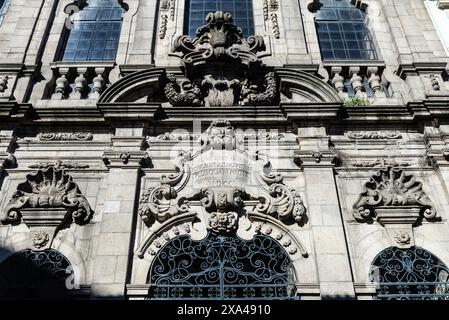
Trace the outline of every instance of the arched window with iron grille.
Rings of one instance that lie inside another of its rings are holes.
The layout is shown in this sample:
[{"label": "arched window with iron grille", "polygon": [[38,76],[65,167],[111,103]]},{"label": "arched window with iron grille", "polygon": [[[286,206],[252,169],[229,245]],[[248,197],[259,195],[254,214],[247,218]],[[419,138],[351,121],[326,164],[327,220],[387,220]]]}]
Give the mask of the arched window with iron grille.
[{"label": "arched window with iron grille", "polygon": [[19,299],[23,300],[50,299],[66,299],[70,296],[66,284],[67,280],[72,274],[73,270],[69,261],[66,257],[59,252],[53,249],[48,249],[43,251],[24,250],[12,255],[0,264],[0,299]]},{"label": "arched window with iron grille", "polygon": [[449,270],[445,264],[433,254],[420,247],[414,247],[407,249],[402,249],[394,247],[390,247],[379,253],[375,258],[371,266],[369,275],[370,281],[374,282],[378,284],[376,298],[380,300],[449,300]]},{"label": "arched window with iron grille", "polygon": [[256,235],[252,240],[246,241],[236,236],[224,236],[211,233],[204,240],[194,241],[189,235],[183,235],[169,241],[158,253],[155,257],[148,275],[148,282],[150,286],[148,299],[167,299],[171,300],[182,299],[218,300],[237,299],[297,299],[292,263],[288,255],[280,244],[272,238],[262,235]]}]

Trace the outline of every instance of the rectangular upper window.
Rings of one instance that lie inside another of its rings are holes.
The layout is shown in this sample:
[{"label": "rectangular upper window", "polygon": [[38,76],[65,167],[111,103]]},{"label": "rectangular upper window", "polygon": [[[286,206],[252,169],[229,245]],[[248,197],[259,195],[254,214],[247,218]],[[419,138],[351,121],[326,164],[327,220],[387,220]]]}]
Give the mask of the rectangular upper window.
[{"label": "rectangular upper window", "polygon": [[244,36],[247,37],[254,34],[254,21],[252,0],[188,0],[188,6],[187,23],[188,33],[191,37],[195,37],[196,31],[198,28],[206,24],[205,18],[208,13],[217,11],[230,12],[234,19],[234,24],[239,27],[242,28]]},{"label": "rectangular upper window", "polygon": [[322,57],[323,60],[377,60],[378,56],[369,30],[367,26],[367,16],[365,12],[356,7],[348,0],[321,0],[314,5],[316,30],[319,41]]},{"label": "rectangular upper window", "polygon": [[118,0],[91,0],[87,2],[87,6],[71,17],[73,23],[73,27],[67,40],[63,57],[63,61],[104,61],[115,60],[117,52],[121,30],[123,9]]}]

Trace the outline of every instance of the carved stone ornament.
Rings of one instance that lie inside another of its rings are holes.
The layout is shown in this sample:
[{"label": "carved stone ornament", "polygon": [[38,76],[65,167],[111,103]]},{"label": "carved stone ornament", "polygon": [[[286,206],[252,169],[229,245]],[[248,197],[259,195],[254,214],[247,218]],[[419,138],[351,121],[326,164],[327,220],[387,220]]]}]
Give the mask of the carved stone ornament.
[{"label": "carved stone ornament", "polygon": [[55,162],[43,162],[29,165],[28,168],[35,169],[46,169],[50,167],[54,167],[56,169],[84,169],[89,168],[89,165],[76,162],[65,162],[59,160]]},{"label": "carved stone ornament", "polygon": [[351,131],[347,133],[348,138],[353,139],[398,139],[402,138],[402,134],[400,132],[396,131]]},{"label": "carved stone ornament", "polygon": [[186,199],[182,198],[178,199],[178,195],[174,188],[167,184],[165,184],[158,187],[149,189],[141,198],[139,205],[140,205],[139,214],[146,225],[150,225],[155,221],[163,222],[176,215],[183,213],[188,212],[190,208]]},{"label": "carved stone ornament", "polygon": [[397,232],[394,237],[397,244],[401,246],[405,245],[409,245],[411,241],[411,237],[408,232],[402,231],[401,232]]},{"label": "carved stone ornament", "polygon": [[170,74],[166,74],[167,80],[164,90],[166,96],[172,105],[178,106],[179,105],[201,105],[201,92],[200,88],[196,85],[192,85],[192,83],[188,80],[178,83],[174,75]]},{"label": "carved stone ornament", "polygon": [[[233,24],[232,14],[219,11],[214,13],[209,13],[206,18],[207,24],[197,30],[196,37],[192,39],[185,35],[179,36],[174,43],[173,50],[183,61],[185,68],[185,77],[178,80],[172,75],[167,75],[164,87],[164,92],[169,102],[174,106],[189,105],[203,105],[207,107],[224,107],[242,105],[254,105],[258,104],[269,105],[274,103],[278,91],[276,78],[274,73],[263,66],[257,54],[266,50],[264,39],[260,36],[252,36],[245,38],[241,29]],[[261,83],[260,79],[264,79]]]},{"label": "carved stone ornament", "polygon": [[148,226],[152,225],[156,221],[161,223],[177,215],[191,211],[190,210],[189,201],[183,197],[179,198],[176,189],[173,187],[181,181],[186,174],[185,161],[184,155],[181,154],[175,161],[177,172],[176,174],[164,175],[160,178],[160,186],[148,189],[142,196],[139,202],[139,214],[143,222]]},{"label": "carved stone ornament", "polygon": [[271,215],[282,221],[293,221],[299,224],[304,223],[306,210],[303,204],[301,197],[296,193],[294,189],[291,189],[282,184],[275,183],[270,186],[269,193],[270,197],[261,197],[259,202],[254,209],[255,212]]},{"label": "carved stone ornament", "polygon": [[407,175],[403,169],[390,166],[377,172],[365,185],[365,190],[360,196],[354,205],[354,210],[353,214],[356,220],[361,221],[368,221],[376,219],[376,207],[384,211],[389,208],[392,209],[397,208],[398,213],[401,208],[414,207],[418,207],[421,215],[428,220],[433,220],[438,216],[430,200],[422,188],[422,183],[417,181],[415,177],[411,175]]},{"label": "carved stone ornament", "polygon": [[210,215],[209,220],[209,228],[216,233],[221,234],[227,234],[232,233],[236,231],[238,226],[238,214],[234,212],[215,212]]},{"label": "carved stone ornament", "polygon": [[209,13],[206,17],[207,24],[197,30],[196,36],[193,40],[189,37],[185,35],[179,36],[175,41],[173,51],[183,53],[182,58],[186,66],[204,64],[210,61],[216,61],[237,60],[244,64],[257,63],[259,60],[256,54],[261,51],[265,50],[265,44],[262,37],[258,36],[251,36],[245,40],[242,29],[233,24],[233,18],[231,14],[218,11],[214,13]]},{"label": "carved stone ornament", "polygon": [[6,216],[2,218],[2,223],[15,225],[21,223],[22,211],[26,209],[48,209],[50,215],[51,209],[62,209],[66,210],[66,215],[63,222],[71,223],[72,221],[80,225],[87,224],[91,219],[93,212],[86,198],[83,196],[76,183],[74,183],[72,177],[68,175],[63,171],[52,166],[44,170],[39,170],[34,174],[27,175],[27,181],[19,185],[16,191],[5,208]]},{"label": "carved stone ornament", "polygon": [[32,241],[33,247],[37,248],[35,249],[40,249],[46,246],[48,243],[50,239],[50,235],[47,232],[43,231],[39,231],[41,232],[36,233],[33,238]]},{"label": "carved stone ornament", "polygon": [[[160,180],[160,186],[150,188],[141,196],[139,213],[145,223],[150,226],[156,221],[162,223],[171,218],[191,212],[190,204],[194,203],[202,207],[209,216],[208,221],[209,230],[219,233],[229,233],[237,230],[238,222],[240,217],[252,212],[261,216],[268,215],[287,224],[295,223],[302,224],[306,222],[306,211],[301,198],[295,190],[285,185],[281,174],[273,172],[268,158],[259,152],[254,156],[249,155],[238,147],[235,130],[229,121],[216,119],[200,137],[201,148],[193,155],[185,153],[180,154],[175,161],[176,173],[162,176]],[[251,208],[244,210],[246,201],[251,202]]]},{"label": "carved stone ornament", "polygon": [[76,133],[42,133],[38,135],[39,140],[42,141],[88,141],[93,139],[93,135],[90,133],[78,132]]}]

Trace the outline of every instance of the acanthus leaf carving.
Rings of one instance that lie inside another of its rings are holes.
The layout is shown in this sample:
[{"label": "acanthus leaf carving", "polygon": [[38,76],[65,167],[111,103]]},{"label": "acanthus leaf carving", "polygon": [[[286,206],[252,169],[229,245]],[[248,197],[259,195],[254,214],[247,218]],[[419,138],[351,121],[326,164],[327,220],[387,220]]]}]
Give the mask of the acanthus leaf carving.
[{"label": "acanthus leaf carving", "polygon": [[365,184],[365,191],[359,197],[354,206],[354,210],[353,214],[356,220],[363,221],[367,221],[375,219],[375,209],[379,207],[389,207],[391,208],[409,206],[416,206],[420,207],[420,212],[423,217],[428,220],[433,220],[437,218],[437,214],[433,206],[431,201],[422,188],[422,183],[417,181],[413,175],[407,175],[403,168],[390,166],[380,170]]},{"label": "acanthus leaf carving", "polygon": [[273,31],[273,34],[276,39],[280,39],[280,29],[278,19],[278,17],[276,13],[271,13],[271,19]]},{"label": "acanthus leaf carving", "polygon": [[19,185],[16,190],[5,209],[6,215],[2,220],[2,224],[19,224],[21,221],[22,211],[28,208],[38,209],[55,208],[67,209],[67,214],[66,219],[68,223],[74,222],[80,225],[87,224],[91,219],[93,212],[87,200],[81,192],[77,184],[73,182],[73,178],[62,170],[58,169],[53,166],[51,166],[44,170],[38,170],[36,174],[27,175],[27,181]]},{"label": "acanthus leaf carving", "polygon": [[161,9],[164,10],[169,10],[171,5],[171,0],[162,0],[161,3]]},{"label": "acanthus leaf carving", "polygon": [[208,129],[202,134],[200,138],[200,142],[202,150],[214,149],[215,150],[234,150],[237,146],[234,128],[229,121],[225,120],[217,120],[212,122]]}]

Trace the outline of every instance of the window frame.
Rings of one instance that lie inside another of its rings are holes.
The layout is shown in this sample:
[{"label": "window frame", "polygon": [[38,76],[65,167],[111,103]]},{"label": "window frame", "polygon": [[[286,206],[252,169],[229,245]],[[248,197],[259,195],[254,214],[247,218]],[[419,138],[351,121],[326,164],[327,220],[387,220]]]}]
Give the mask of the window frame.
[{"label": "window frame", "polygon": [[[196,30],[200,27],[206,25],[205,19],[208,12],[213,12],[218,11],[231,12],[234,19],[234,24],[238,27],[242,28],[244,36],[247,37],[255,34],[255,18],[254,5],[253,0],[226,0],[224,2],[240,3],[246,3],[247,19],[240,19],[235,13],[236,11],[235,6],[233,11],[224,9],[225,10],[215,9],[206,10],[203,5],[203,9],[201,10],[204,14],[204,16],[196,20],[201,24],[195,27],[191,27],[190,20],[191,22],[191,7],[192,3],[199,1],[205,2],[210,0],[185,0],[184,25],[184,34],[188,35],[193,38],[195,38]],[[245,27],[239,20],[249,20]],[[224,0],[214,0],[221,3],[223,3]],[[247,8],[250,3],[251,8]],[[217,3],[217,9],[220,5]],[[195,32],[192,31],[195,30]]]},{"label": "window frame", "polygon": [[[368,15],[365,9],[361,9],[354,5],[348,0],[342,0],[347,4],[340,6],[333,5],[329,6],[320,2],[321,6],[318,6],[308,9],[315,13],[314,23],[321,57],[324,62],[347,61],[379,61],[379,55],[372,32],[368,27]],[[346,10],[348,15],[354,15],[349,19],[343,19],[341,15]],[[334,13],[334,17],[320,17],[325,12]],[[353,27],[354,24],[364,25],[362,29]],[[353,31],[348,33],[345,26],[351,26]],[[340,39],[334,39],[331,34],[339,35]],[[354,43],[358,45],[356,50],[351,50]],[[338,43],[342,43],[338,48],[333,46]],[[347,38],[348,34],[353,34],[353,38]],[[323,48],[323,44],[329,44],[328,48]],[[337,26],[337,28],[328,28],[333,25]],[[323,27],[327,30],[320,32]],[[359,12],[358,16],[352,13]],[[354,42],[349,46],[350,41]],[[325,39],[322,38],[325,34]]]},{"label": "window frame", "polygon": [[[87,2],[86,6],[82,8],[77,12],[71,14],[68,18],[71,21],[74,28],[70,30],[65,25],[65,34],[63,37],[63,44],[58,61],[65,62],[81,63],[92,62],[109,62],[116,61],[119,48],[121,33],[123,26],[123,17],[127,10],[127,6],[120,0],[114,0],[117,6],[103,7],[100,5],[91,7],[91,12],[95,8],[99,8],[96,14],[95,18],[86,18],[82,16],[78,19],[79,15],[87,15],[89,11],[84,11],[89,9],[89,3]],[[106,10],[112,11],[121,7],[121,14],[120,18],[111,16],[104,20],[102,16]],[[82,39],[82,32],[91,32],[88,38]],[[73,32],[81,33],[78,38],[73,38],[73,43],[71,43]],[[80,52],[85,52],[86,56],[80,59],[76,55]],[[97,29],[101,25],[105,26],[109,25],[109,29]],[[79,50],[80,45],[88,46],[85,50]],[[97,38],[98,34],[104,35],[105,39]],[[73,56],[67,56],[68,52],[73,52]],[[72,50],[67,50],[70,45],[74,46]],[[102,57],[92,55],[102,53]],[[97,40],[104,42],[103,47]],[[111,32],[115,36],[111,37]],[[96,1],[103,1],[101,0],[93,0]],[[102,50],[95,50],[97,48]]]}]

